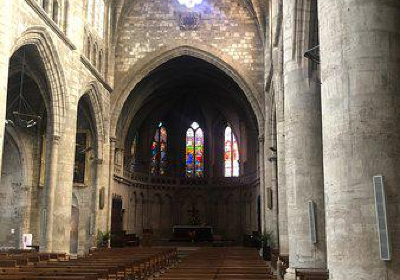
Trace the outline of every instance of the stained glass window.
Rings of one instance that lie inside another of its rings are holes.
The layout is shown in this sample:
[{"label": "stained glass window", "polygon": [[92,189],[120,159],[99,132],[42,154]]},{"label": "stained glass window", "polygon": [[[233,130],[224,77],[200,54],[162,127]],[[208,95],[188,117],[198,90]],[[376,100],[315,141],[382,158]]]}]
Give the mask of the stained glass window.
[{"label": "stained glass window", "polygon": [[239,155],[238,144],[235,136],[230,126],[227,126],[225,130],[225,152],[224,156],[225,164],[225,177],[238,177],[239,175]]},{"label": "stained glass window", "polygon": [[152,141],[151,150],[152,159],[151,160],[151,174],[156,175],[165,175],[167,171],[167,131],[165,127],[161,121],[157,129],[154,137]]},{"label": "stained glass window", "polygon": [[199,177],[203,177],[204,173],[204,134],[202,130],[197,122],[193,122],[191,126],[187,131],[186,136],[186,176],[190,178]]},{"label": "stained glass window", "polygon": [[138,138],[137,134],[136,134],[133,139],[130,150],[130,158],[131,156],[130,163],[130,171],[134,172],[135,170],[136,172],[137,156],[137,152]]},{"label": "stained glass window", "polygon": [[204,1],[202,0],[178,0],[178,1],[181,5],[185,5],[186,7],[191,8],[196,7],[194,6],[199,5]]},{"label": "stained glass window", "polygon": [[136,157],[137,147],[137,135],[135,135],[133,140],[132,143],[130,153],[132,157]]}]

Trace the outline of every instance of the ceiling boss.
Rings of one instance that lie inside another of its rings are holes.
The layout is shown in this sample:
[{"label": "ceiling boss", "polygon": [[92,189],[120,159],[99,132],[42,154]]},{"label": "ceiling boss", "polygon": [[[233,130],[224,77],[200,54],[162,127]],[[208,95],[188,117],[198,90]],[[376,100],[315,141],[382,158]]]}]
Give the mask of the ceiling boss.
[{"label": "ceiling boss", "polygon": [[178,1],[181,5],[185,5],[188,8],[192,8],[196,6],[196,5],[200,5],[203,1],[204,0],[178,0]]}]

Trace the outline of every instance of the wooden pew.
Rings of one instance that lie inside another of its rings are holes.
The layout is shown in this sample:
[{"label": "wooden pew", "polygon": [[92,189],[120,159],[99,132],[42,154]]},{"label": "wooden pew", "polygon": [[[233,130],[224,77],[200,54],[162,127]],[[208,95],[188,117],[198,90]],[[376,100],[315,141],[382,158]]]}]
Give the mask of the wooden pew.
[{"label": "wooden pew", "polygon": [[65,279],[112,280],[125,279],[129,276],[138,279],[143,279],[151,274],[176,261],[177,255],[176,249],[172,248],[136,248],[132,249],[112,249],[95,251],[88,255],[77,260],[71,260],[66,256],[62,254],[41,254],[25,252],[16,255],[10,254],[0,256],[0,279],[56,279],[58,280]]},{"label": "wooden pew", "polygon": [[158,279],[163,280],[207,280],[211,279],[230,280],[241,280],[276,279],[276,277],[271,274],[271,270],[263,260],[259,256],[257,251],[253,249],[239,248],[203,248],[185,258],[176,268],[169,269],[166,274],[160,276]]},{"label": "wooden pew", "polygon": [[324,269],[302,269],[298,268],[297,270],[296,268],[296,276],[297,276],[299,280],[328,280],[329,278],[329,274],[328,270]]}]

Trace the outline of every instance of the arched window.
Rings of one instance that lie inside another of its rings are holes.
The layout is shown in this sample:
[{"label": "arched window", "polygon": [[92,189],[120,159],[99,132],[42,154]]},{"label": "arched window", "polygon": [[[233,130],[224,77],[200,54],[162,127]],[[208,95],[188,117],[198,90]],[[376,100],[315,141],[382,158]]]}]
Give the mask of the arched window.
[{"label": "arched window", "polygon": [[92,61],[92,65],[95,67],[97,67],[97,54],[98,50],[96,42],[93,46]]},{"label": "arched window", "polygon": [[44,9],[47,13],[48,12],[48,8],[49,0],[43,0],[42,5],[43,11]]},{"label": "arched window", "polygon": [[135,135],[132,142],[130,152],[132,158],[136,158],[137,152],[137,134],[135,134]]},{"label": "arched window", "polygon": [[129,167],[132,172],[136,171],[137,159],[137,154],[138,140],[138,136],[139,135],[135,134],[134,138],[133,138],[130,150],[130,167]]},{"label": "arched window", "polygon": [[57,0],[54,0],[53,2],[52,13],[52,17],[53,21],[57,24],[59,24],[59,4]]},{"label": "arched window", "polygon": [[86,54],[85,52],[86,58],[88,58],[90,61],[91,43],[91,37],[89,36],[87,37],[86,50]]},{"label": "arched window", "polygon": [[225,167],[225,177],[238,177],[239,175],[239,155],[238,144],[235,136],[230,126],[227,126],[225,130],[225,151],[224,155]]},{"label": "arched window", "polygon": [[193,122],[189,128],[186,133],[186,176],[190,178],[199,177],[203,177],[204,173],[204,134],[202,130],[197,122]]},{"label": "arched window", "polygon": [[63,30],[66,35],[67,33],[68,25],[69,9],[69,1],[67,0],[65,0],[64,5],[64,17]]},{"label": "arched window", "polygon": [[88,23],[92,24],[93,20],[93,0],[88,0],[87,13],[87,19]]},{"label": "arched window", "polygon": [[99,53],[98,66],[98,70],[100,73],[101,75],[103,70],[103,69],[102,65],[103,67],[103,54],[101,50]]},{"label": "arched window", "polygon": [[151,174],[156,175],[165,175],[167,172],[167,130],[165,126],[160,122],[156,131],[151,147],[152,156],[151,163]]},{"label": "arched window", "polygon": [[95,0],[94,9],[94,21],[93,25],[96,29],[97,28],[99,20],[99,3],[102,1],[98,0]]},{"label": "arched window", "polygon": [[104,14],[105,10],[104,5],[104,0],[97,0],[98,2],[98,23],[96,26],[100,37],[103,38],[104,28]]}]

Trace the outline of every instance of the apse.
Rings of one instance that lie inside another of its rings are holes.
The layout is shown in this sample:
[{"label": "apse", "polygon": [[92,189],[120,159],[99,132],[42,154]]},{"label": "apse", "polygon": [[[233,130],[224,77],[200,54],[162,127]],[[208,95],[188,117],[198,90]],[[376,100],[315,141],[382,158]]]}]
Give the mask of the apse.
[{"label": "apse", "polygon": [[[124,105],[118,121],[115,160],[117,179],[120,175],[122,180],[127,180],[124,185],[116,181],[115,186],[123,201],[131,201],[129,211],[125,211],[129,227],[129,233],[141,234],[142,230],[151,229],[156,237],[163,240],[175,240],[180,238],[174,234],[174,230],[184,231],[187,225],[201,226],[204,232],[212,229],[215,233],[239,242],[245,233],[250,234],[258,228],[256,208],[257,178],[258,127],[255,115],[244,93],[234,80],[217,67],[201,59],[189,56],[181,56],[170,60],[149,73],[131,92]],[[140,185],[146,185],[147,191],[143,192]],[[132,200],[131,196],[144,198]],[[170,217],[164,221],[166,215]]]},{"label": "apse", "polygon": [[[212,176],[220,177],[245,175],[256,171],[257,122],[250,105],[243,92],[233,80],[222,71],[213,65],[200,59],[189,56],[181,56],[165,63],[153,71],[137,85],[128,98],[120,115],[117,134],[119,134],[124,147],[123,159],[126,170],[145,172],[175,176],[191,176],[190,168],[186,164],[193,151],[193,155],[204,149],[204,155],[199,155],[197,162],[200,167],[199,172],[193,177]],[[167,151],[169,166],[158,160],[158,153],[162,145]],[[157,141],[160,122],[165,135],[164,143]],[[152,149],[144,138],[148,138],[152,133]],[[225,170],[225,165],[229,165],[229,170]],[[229,132],[224,131],[229,127]]]}]

